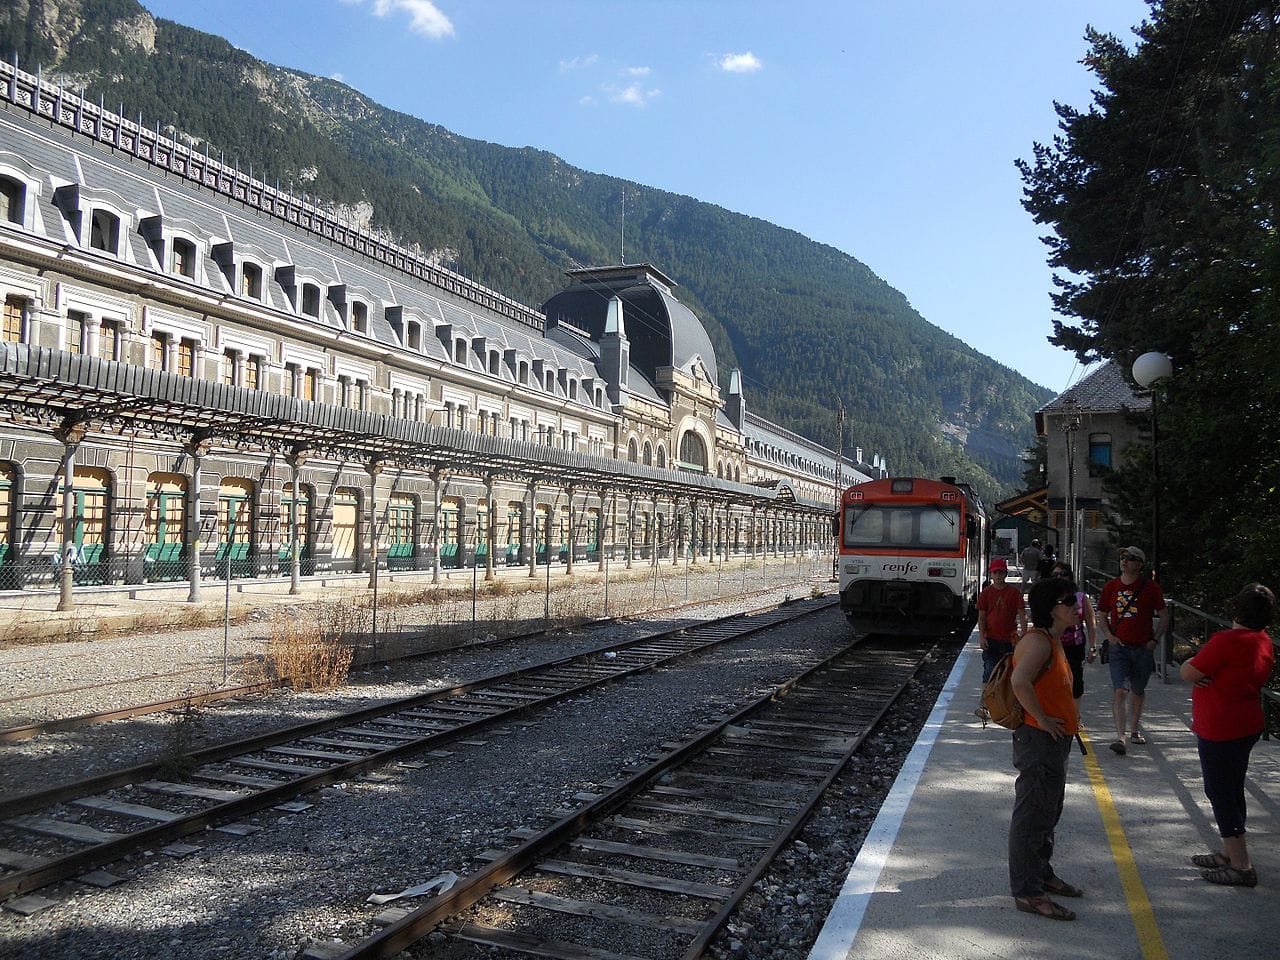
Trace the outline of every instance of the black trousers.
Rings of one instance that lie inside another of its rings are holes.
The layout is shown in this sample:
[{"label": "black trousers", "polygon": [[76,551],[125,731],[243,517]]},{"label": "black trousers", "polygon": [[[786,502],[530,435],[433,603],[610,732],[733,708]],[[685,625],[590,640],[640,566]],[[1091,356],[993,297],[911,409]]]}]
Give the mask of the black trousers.
[{"label": "black trousers", "polygon": [[1210,802],[1220,835],[1225,838],[1242,836],[1245,832],[1246,808],[1244,784],[1251,750],[1260,737],[1260,733],[1242,738],[1225,741],[1212,741],[1198,737],[1198,747],[1205,793]]},{"label": "black trousers", "polygon": [[1014,897],[1032,897],[1044,894],[1044,883],[1055,876],[1051,863],[1055,842],[1055,831],[1063,809],[1067,763],[1073,738],[1064,736],[1055,741],[1051,735],[1026,723],[1012,732],[1013,764],[1019,772],[1015,785],[1015,801],[1010,825],[1008,847],[1010,890]]}]

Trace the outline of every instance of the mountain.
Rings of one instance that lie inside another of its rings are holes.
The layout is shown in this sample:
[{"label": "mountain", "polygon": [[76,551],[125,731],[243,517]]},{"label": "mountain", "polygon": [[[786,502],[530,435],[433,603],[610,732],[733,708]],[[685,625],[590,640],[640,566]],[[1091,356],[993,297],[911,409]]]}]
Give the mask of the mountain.
[{"label": "mountain", "polygon": [[0,11],[0,51],[15,51],[19,64],[143,119],[273,184],[277,180],[517,300],[536,306],[565,286],[564,269],[615,262],[618,208],[625,190],[628,260],[652,262],[681,285],[676,295],[701,317],[716,349],[722,378],[739,365],[752,410],[830,447],[836,443],[835,404],[842,402],[847,413],[845,446],[884,455],[894,473],[968,478],[990,499],[1020,486],[1020,455],[1034,440],[1030,413],[1052,394],[930,324],[896,291],[855,258],[788,229],[690,198],[573,167],[549,152],[471,140],[422,120],[384,108],[340,82],[266,64],[215,36],[153,17],[134,0],[9,0]]}]

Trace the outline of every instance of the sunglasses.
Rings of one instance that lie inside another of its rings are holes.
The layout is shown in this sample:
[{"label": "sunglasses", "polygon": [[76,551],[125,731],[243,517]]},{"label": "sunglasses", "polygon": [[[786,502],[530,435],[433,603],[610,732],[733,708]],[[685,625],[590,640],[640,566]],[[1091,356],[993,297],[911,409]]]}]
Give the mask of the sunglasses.
[{"label": "sunglasses", "polygon": [[1066,605],[1074,608],[1076,603],[1076,598],[1074,596],[1061,599],[1055,602],[1055,605]]}]

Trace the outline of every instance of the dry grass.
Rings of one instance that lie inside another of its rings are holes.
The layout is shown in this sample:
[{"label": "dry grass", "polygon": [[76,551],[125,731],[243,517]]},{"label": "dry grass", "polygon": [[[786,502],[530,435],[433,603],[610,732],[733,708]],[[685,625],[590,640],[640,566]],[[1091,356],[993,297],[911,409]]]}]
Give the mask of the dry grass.
[{"label": "dry grass", "polygon": [[354,604],[340,603],[324,606],[314,617],[294,619],[280,618],[273,623],[268,643],[267,666],[277,681],[290,684],[295,690],[331,690],[345,683],[356,650],[346,640],[362,622],[361,612]]}]

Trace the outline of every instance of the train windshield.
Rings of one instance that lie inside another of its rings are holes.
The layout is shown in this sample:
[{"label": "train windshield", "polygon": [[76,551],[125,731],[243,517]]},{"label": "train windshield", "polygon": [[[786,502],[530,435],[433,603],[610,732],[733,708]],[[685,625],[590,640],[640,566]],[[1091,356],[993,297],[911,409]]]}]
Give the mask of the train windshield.
[{"label": "train windshield", "polygon": [[955,550],[959,548],[961,528],[959,508],[955,506],[925,505],[868,505],[846,507],[843,541],[845,547],[866,547],[890,549],[932,549]]}]

